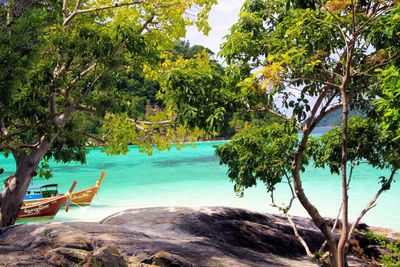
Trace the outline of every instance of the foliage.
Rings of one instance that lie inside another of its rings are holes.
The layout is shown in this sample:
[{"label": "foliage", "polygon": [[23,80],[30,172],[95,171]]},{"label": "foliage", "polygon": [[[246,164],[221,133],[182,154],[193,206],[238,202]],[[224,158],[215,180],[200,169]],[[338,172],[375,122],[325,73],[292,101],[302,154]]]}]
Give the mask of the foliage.
[{"label": "foliage", "polygon": [[382,115],[385,121],[385,129],[396,131],[398,139],[400,136],[400,127],[399,129],[400,121],[400,76],[399,67],[391,66],[385,70],[381,73],[383,80],[381,87],[381,93],[380,97],[377,101],[378,109]]},{"label": "foliage", "polygon": [[[340,86],[340,80],[338,74],[342,75],[341,62],[337,60],[342,58],[341,52],[345,46],[342,32],[338,28],[338,23],[348,31],[353,20],[347,6],[343,14],[333,14],[327,11],[327,7],[319,5],[314,9],[294,8],[302,4],[284,0],[276,1],[250,0],[245,2],[238,22],[232,27],[231,31],[222,47],[221,55],[226,57],[227,63],[236,68],[243,68],[262,69],[256,72],[243,82],[243,86],[253,87],[255,81],[262,83],[270,95],[281,94],[283,107],[292,109],[299,120],[305,120],[310,109],[309,98],[318,96],[324,88],[328,85],[334,88]],[[373,98],[373,87],[369,88],[369,93],[361,96],[361,92],[365,91],[364,84],[375,84],[377,77],[374,72],[374,64],[387,64],[389,59],[395,55],[397,40],[395,30],[395,23],[399,8],[394,8],[389,12],[379,17],[367,27],[360,30],[359,35],[367,38],[369,42],[358,44],[352,64],[354,76],[348,86],[348,93],[353,95],[350,105],[354,108],[365,108]],[[368,22],[368,18],[363,14],[365,7],[364,3],[359,3],[361,9],[356,13],[358,26]],[[316,3],[310,3],[313,7]]]},{"label": "foliage", "polygon": [[382,248],[388,251],[390,253],[380,255],[380,260],[381,264],[385,267],[395,267],[400,266],[400,239],[399,239],[395,242],[388,241],[388,239],[386,235],[384,235],[377,233],[373,231],[369,231],[365,233],[365,235],[366,239],[370,242],[376,243]]},{"label": "foliage", "polygon": [[214,134],[219,130],[218,122],[224,119],[226,110],[224,101],[228,100],[223,89],[223,79],[221,73],[216,69],[220,68],[215,63],[210,61],[207,53],[204,50],[190,59],[185,59],[181,56],[177,58],[173,57],[169,54],[164,54],[165,60],[161,62],[159,70],[147,69],[147,77],[150,79],[157,79],[161,87],[161,92],[157,95],[160,100],[176,114],[176,121],[190,128],[198,126],[201,128],[206,129],[209,133]]},{"label": "foliage", "polygon": [[272,192],[283,177],[290,174],[291,168],[291,160],[298,144],[298,135],[297,137],[298,128],[294,125],[288,122],[283,124],[278,123],[256,127],[245,128],[234,136],[232,140],[220,146],[216,149],[216,153],[220,160],[220,164],[228,164],[228,175],[235,184],[234,188],[236,193],[243,195],[245,189],[256,185],[258,180],[265,184],[268,192]]},{"label": "foliage", "polygon": [[[393,132],[384,131],[379,123],[370,119],[356,118],[352,118],[349,123],[347,146],[347,159],[355,165],[366,163],[376,168],[396,170],[400,168],[398,161],[398,156],[400,153],[400,142],[393,139]],[[343,132],[342,128],[338,127],[328,132],[319,138],[315,138],[310,141],[309,154],[313,159],[316,167],[329,167],[331,172],[336,174],[340,174],[342,152],[341,154],[342,136]]]},{"label": "foliage", "polygon": [[[26,4],[22,7],[11,4],[0,7],[3,22],[12,14],[11,22],[0,25],[0,79],[0,120],[3,129],[0,141],[0,150],[7,154],[11,152],[18,157],[29,156],[43,140],[51,141],[52,145],[44,158],[63,162],[74,161],[85,162],[86,149],[88,142],[95,143],[99,140],[105,141],[108,148],[125,143],[142,143],[141,137],[156,134],[145,142],[147,148],[152,147],[153,142],[161,142],[159,147],[171,142],[172,131],[182,132],[178,126],[170,128],[167,135],[164,131],[150,131],[139,133],[144,127],[136,127],[134,122],[120,120],[128,117],[136,120],[157,119],[148,114],[148,106],[159,102],[154,98],[159,88],[155,81],[144,79],[143,66],[155,66],[160,59],[159,54],[172,48],[185,35],[185,26],[195,24],[203,33],[208,33],[207,15],[215,1],[193,0],[171,1],[147,1],[121,2],[117,5],[104,1],[65,1],[67,5],[64,10],[61,2],[48,1],[44,0]],[[108,130],[115,121],[119,121],[118,128],[129,136],[113,135],[99,130],[101,125]],[[60,124],[59,120],[72,110],[71,118]],[[126,148],[114,147],[116,153],[126,153]],[[171,112],[167,112],[160,117],[173,119]],[[184,134],[178,134],[177,138],[181,138]]]}]

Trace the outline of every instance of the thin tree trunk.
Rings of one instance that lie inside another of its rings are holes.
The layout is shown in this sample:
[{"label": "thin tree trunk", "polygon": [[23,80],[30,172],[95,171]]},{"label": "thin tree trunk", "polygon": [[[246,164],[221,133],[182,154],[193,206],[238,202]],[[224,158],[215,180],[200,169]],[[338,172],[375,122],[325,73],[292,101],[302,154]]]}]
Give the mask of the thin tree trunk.
[{"label": "thin tree trunk", "polygon": [[341,163],[342,173],[341,177],[342,187],[342,228],[341,235],[339,240],[337,249],[338,253],[338,267],[346,267],[346,251],[347,239],[349,231],[348,218],[348,200],[347,165],[347,154],[348,132],[348,121],[349,109],[347,90],[347,85],[349,81],[351,73],[351,64],[354,52],[355,45],[357,38],[357,34],[354,29],[350,40],[346,46],[346,62],[344,70],[344,74],[340,88],[340,91],[342,103],[342,127],[343,131],[342,142],[342,156]]},{"label": "thin tree trunk", "polygon": [[343,135],[342,148],[342,158],[341,162],[342,166],[342,173],[341,177],[342,185],[342,227],[341,236],[339,240],[338,247],[338,267],[345,267],[345,248],[347,241],[347,237],[349,232],[348,223],[348,198],[347,175],[347,153],[348,131],[348,113],[347,94],[343,88],[342,91],[342,99],[343,103],[342,118]]},{"label": "thin tree trunk", "polygon": [[[332,234],[335,231],[338,224],[340,215],[342,211],[343,203],[342,203],[340,207],[337,215],[331,230]],[[347,184],[347,185],[348,190],[351,182],[351,181],[353,173],[355,166],[355,162],[353,161],[351,165],[351,169],[350,170],[348,179]],[[319,250],[321,253],[325,248],[326,244],[326,240],[322,245],[320,249]],[[360,146],[360,144],[357,149],[358,152],[358,150]]]},{"label": "thin tree trunk", "polygon": [[309,134],[309,130],[305,129],[303,132],[303,136],[294,160],[292,164],[292,174],[295,188],[295,192],[299,200],[302,205],[306,210],[312,219],[314,223],[320,230],[324,236],[327,242],[328,247],[330,254],[330,260],[331,266],[337,266],[337,254],[336,243],[332,233],[329,229],[326,221],[320,214],[316,208],[310,202],[304,192],[301,181],[300,176],[300,172],[301,162],[308,140]]},{"label": "thin tree trunk", "polygon": [[[333,225],[331,229],[331,232],[334,233],[338,224],[340,215],[342,210],[342,204],[340,207],[337,215]],[[326,246],[327,242],[325,240],[324,242],[321,246],[319,250],[321,252],[323,252]]]}]

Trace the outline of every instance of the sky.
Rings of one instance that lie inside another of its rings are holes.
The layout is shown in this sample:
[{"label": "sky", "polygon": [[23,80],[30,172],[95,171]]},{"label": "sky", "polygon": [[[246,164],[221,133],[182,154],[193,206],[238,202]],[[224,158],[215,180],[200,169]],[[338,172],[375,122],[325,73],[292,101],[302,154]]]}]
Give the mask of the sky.
[{"label": "sky", "polygon": [[218,53],[220,49],[219,48],[223,41],[223,37],[229,33],[229,30],[234,23],[237,22],[240,9],[243,4],[246,0],[219,0],[218,5],[214,6],[211,12],[210,11],[209,23],[212,29],[207,37],[202,34],[194,27],[189,27],[187,30],[187,35],[186,39],[189,40],[191,45],[196,45],[194,44],[202,45],[212,50],[213,52]]}]

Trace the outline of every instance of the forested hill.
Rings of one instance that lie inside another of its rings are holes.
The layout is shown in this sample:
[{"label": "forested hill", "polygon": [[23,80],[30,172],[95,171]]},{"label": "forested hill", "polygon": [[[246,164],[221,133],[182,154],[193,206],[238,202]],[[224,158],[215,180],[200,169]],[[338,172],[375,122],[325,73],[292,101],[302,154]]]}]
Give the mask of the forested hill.
[{"label": "forested hill", "polygon": [[[318,124],[319,127],[328,126],[337,126],[341,125],[342,119],[342,114],[340,109],[331,113]],[[353,110],[355,111],[350,111],[350,117],[354,117],[353,116],[359,117],[363,115],[362,114],[360,111],[357,110]]]}]

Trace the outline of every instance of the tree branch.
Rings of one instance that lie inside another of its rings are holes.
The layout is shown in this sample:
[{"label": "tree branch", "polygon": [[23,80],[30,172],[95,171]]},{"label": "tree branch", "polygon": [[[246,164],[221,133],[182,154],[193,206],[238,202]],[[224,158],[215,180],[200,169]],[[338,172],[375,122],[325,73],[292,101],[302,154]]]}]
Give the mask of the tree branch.
[{"label": "tree branch", "polygon": [[1,141],[3,141],[10,140],[12,137],[17,136],[29,130],[28,128],[24,128],[24,129],[14,132],[10,133],[6,136],[4,137],[6,138],[2,138]]},{"label": "tree branch", "polygon": [[63,26],[64,26],[68,25],[75,16],[79,14],[95,12],[105,10],[122,7],[125,6],[129,6],[139,4],[144,2],[140,0],[136,0],[131,2],[126,3],[122,3],[120,4],[116,3],[112,5],[103,6],[91,8],[84,9],[82,10],[78,9],[79,5],[77,3],[77,5],[72,13],[67,17],[63,20]]},{"label": "tree branch", "polygon": [[78,105],[77,104],[76,109],[80,111],[85,111],[91,113],[95,113],[97,112],[96,109],[89,107],[88,107],[84,105]]},{"label": "tree branch", "polygon": [[5,126],[4,121],[1,121],[0,124],[0,128],[2,135],[5,135],[3,136],[8,137],[9,134]]},{"label": "tree branch", "polygon": [[355,72],[351,74],[351,77],[364,76],[369,76],[374,77],[377,75],[371,75],[370,72],[372,72],[378,68],[379,68],[395,61],[400,57],[400,55],[394,55],[383,61],[375,65],[374,65],[368,69],[362,72]]},{"label": "tree branch", "polygon": [[[127,121],[131,122],[131,123],[147,125],[168,125],[173,123],[173,121],[171,120],[167,120],[154,122],[150,121],[144,121],[133,118],[127,118]],[[95,113],[97,112],[95,108],[90,107],[83,105],[77,105],[76,108],[77,110],[90,112],[91,113]],[[140,127],[141,130],[144,130],[144,128]]]},{"label": "tree branch", "polygon": [[287,207],[285,207],[285,208],[275,204],[273,193],[272,191],[270,195],[272,203],[272,207],[278,208],[280,210],[285,214],[288,220],[288,221],[292,228],[295,236],[297,240],[301,243],[304,248],[306,252],[307,256],[312,257],[314,256],[312,252],[310,250],[307,243],[305,241],[300,234],[298,230],[297,226],[293,221],[290,215],[289,214],[289,210],[291,209],[293,202],[296,198],[296,196],[289,177],[285,172],[285,176],[288,182],[288,185],[290,188],[292,195],[291,199]]},{"label": "tree branch", "polygon": [[78,10],[80,6],[81,2],[81,0],[77,0],[74,10]]},{"label": "tree branch", "polygon": [[300,77],[292,79],[284,80],[284,82],[291,83],[301,81],[310,81],[312,82],[324,84],[324,85],[336,88],[339,88],[340,86],[330,82],[317,79],[304,77]]},{"label": "tree branch", "polygon": [[334,105],[327,110],[326,111],[322,111],[312,123],[310,127],[311,130],[314,130],[315,126],[316,128],[320,122],[321,121],[329,114],[341,108],[342,106],[343,105],[339,103]]},{"label": "tree branch", "polygon": [[97,62],[92,63],[88,68],[87,68],[80,73],[75,79],[71,81],[71,84],[75,84],[80,81],[92,70],[97,66]]},{"label": "tree branch", "polygon": [[33,149],[37,148],[40,144],[40,141],[35,142],[37,143],[27,144],[20,144],[15,147],[17,149],[23,149],[27,148],[29,149]]},{"label": "tree branch", "polygon": [[168,120],[156,122],[144,121],[140,121],[136,119],[128,118],[127,119],[128,121],[135,124],[136,128],[143,131],[146,129],[139,124],[146,125],[167,125],[172,123],[172,121]]},{"label": "tree branch", "polygon": [[147,28],[150,23],[152,23],[153,19],[154,21],[155,15],[156,14],[152,14],[150,18],[146,20],[142,27],[140,28],[139,33],[143,33]]},{"label": "tree branch", "polygon": [[50,101],[49,101],[50,103],[49,104],[50,114],[53,116],[57,114],[56,97],[55,93],[52,93],[50,97]]},{"label": "tree branch", "polygon": [[355,229],[361,220],[369,210],[376,206],[376,202],[382,193],[390,189],[391,184],[397,171],[398,170],[393,170],[388,180],[382,184],[381,188],[380,189],[371,200],[367,205],[361,212],[352,225],[349,231],[347,238],[347,242],[349,243],[354,233]]},{"label": "tree branch", "polygon": [[63,8],[62,6],[63,20],[65,21],[67,17],[67,12],[68,0],[63,0]]},{"label": "tree branch", "polygon": [[106,140],[102,138],[97,137],[91,134],[84,132],[80,132],[80,134],[81,134],[100,143],[103,144],[107,141]]},{"label": "tree branch", "polygon": [[85,90],[81,96],[77,99],[75,101],[73,104],[73,105],[75,108],[80,105],[79,104],[92,90],[96,84],[96,83],[102,75],[103,74],[101,74],[97,76]]},{"label": "tree branch", "polygon": [[172,122],[171,120],[159,121],[158,122],[144,121],[136,120],[136,122],[141,124],[148,125],[164,125],[171,124]]}]

